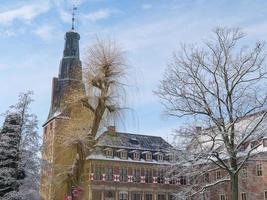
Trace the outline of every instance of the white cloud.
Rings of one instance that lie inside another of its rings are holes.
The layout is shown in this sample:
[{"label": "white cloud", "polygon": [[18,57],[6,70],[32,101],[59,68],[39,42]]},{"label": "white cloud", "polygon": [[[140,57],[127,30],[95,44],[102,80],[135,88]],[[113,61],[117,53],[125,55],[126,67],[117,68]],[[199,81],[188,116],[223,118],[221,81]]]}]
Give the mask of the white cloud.
[{"label": "white cloud", "polygon": [[142,9],[147,10],[148,10],[152,8],[152,5],[150,4],[142,4],[141,8],[142,6]]},{"label": "white cloud", "polygon": [[50,25],[47,24],[43,25],[39,27],[35,30],[33,32],[42,39],[44,40],[48,40],[52,38],[54,34],[53,31],[54,31],[54,27],[51,25]]},{"label": "white cloud", "polygon": [[109,9],[103,9],[87,14],[83,15],[83,18],[90,21],[95,22],[99,20],[108,19],[106,18],[112,17],[110,16],[114,14],[121,13],[117,10]]},{"label": "white cloud", "polygon": [[26,5],[19,7],[15,8],[0,12],[0,24],[7,25],[12,24],[14,20],[20,20],[28,22],[32,20],[39,15],[48,11],[49,9],[49,5],[48,1],[42,1],[42,3],[38,2],[38,3]]}]

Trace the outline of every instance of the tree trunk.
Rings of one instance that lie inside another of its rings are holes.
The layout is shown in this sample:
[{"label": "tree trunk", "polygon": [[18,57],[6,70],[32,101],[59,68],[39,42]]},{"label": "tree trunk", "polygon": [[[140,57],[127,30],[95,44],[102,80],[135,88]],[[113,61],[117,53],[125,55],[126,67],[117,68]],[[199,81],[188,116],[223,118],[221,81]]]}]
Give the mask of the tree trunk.
[{"label": "tree trunk", "polygon": [[238,200],[238,173],[235,173],[230,175],[231,177],[230,176],[231,182],[231,200]]}]

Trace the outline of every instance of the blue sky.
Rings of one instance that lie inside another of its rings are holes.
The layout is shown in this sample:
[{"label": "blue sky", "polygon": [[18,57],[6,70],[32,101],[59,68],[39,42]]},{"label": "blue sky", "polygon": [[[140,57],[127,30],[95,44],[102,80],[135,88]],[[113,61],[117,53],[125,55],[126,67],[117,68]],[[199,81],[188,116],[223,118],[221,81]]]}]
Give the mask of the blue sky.
[{"label": "blue sky", "polygon": [[50,105],[51,81],[53,76],[57,76],[59,63],[62,55],[64,40],[64,33],[70,29],[72,5],[75,1],[78,7],[76,30],[81,34],[81,55],[85,51],[86,47],[92,43],[96,35],[116,39],[126,51],[129,65],[128,78],[129,85],[127,103],[133,111],[127,114],[124,121],[124,126],[120,126],[120,131],[124,131],[144,134],[159,135],[170,140],[174,128],[182,124],[182,120],[170,118],[162,115],[162,108],[157,97],[151,92],[156,89],[163,74],[164,70],[171,61],[173,51],[178,49],[181,43],[198,43],[209,37],[213,28],[219,26],[240,26],[247,35],[244,43],[253,44],[256,40],[267,40],[267,0],[261,0],[135,0],[38,0],[1,0],[0,13],[0,113],[5,112],[11,104],[16,102],[18,93],[28,90],[33,90],[35,94],[32,109],[38,116],[41,125],[46,119]]}]

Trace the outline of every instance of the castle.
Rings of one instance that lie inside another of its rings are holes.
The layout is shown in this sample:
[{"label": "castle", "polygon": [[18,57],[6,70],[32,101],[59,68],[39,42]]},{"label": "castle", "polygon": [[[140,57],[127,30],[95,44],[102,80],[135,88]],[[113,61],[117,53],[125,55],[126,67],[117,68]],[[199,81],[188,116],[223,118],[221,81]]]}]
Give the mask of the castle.
[{"label": "castle", "polygon": [[[79,104],[71,106],[67,105],[70,100],[78,95],[85,95],[85,87],[82,80],[82,67],[79,54],[79,42],[80,36],[73,28],[65,34],[65,45],[62,59],[60,63],[58,78],[53,78],[52,87],[52,94],[51,105],[48,118],[43,127],[43,146],[42,157],[44,161],[42,169],[40,193],[43,200],[81,199],[94,200],[163,200],[170,199],[177,186],[163,177],[163,167],[170,164],[172,160],[172,156],[170,153],[171,145],[161,138],[152,136],[117,132],[114,126],[110,126],[106,131],[96,138],[92,138],[92,145],[85,162],[82,176],[83,187],[82,191],[73,190],[72,186],[68,182],[68,172],[77,153],[77,149],[73,148],[66,148],[66,139],[69,135],[73,136],[78,135],[87,128],[91,113]],[[183,185],[186,181],[182,180],[179,184]],[[80,197],[73,192],[82,193]]]}]

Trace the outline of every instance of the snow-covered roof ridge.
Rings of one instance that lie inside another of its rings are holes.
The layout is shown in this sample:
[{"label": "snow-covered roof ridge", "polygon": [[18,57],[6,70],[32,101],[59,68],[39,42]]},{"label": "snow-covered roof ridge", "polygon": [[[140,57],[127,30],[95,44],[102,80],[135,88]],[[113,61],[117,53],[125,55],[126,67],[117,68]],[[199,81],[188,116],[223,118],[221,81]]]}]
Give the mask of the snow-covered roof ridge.
[{"label": "snow-covered roof ridge", "polygon": [[157,136],[146,135],[136,134],[130,133],[116,132],[116,134],[111,134],[110,135],[108,131],[106,131],[97,139],[96,146],[119,148],[142,150],[155,151],[167,151],[174,147],[172,147],[172,146],[161,137]]}]

